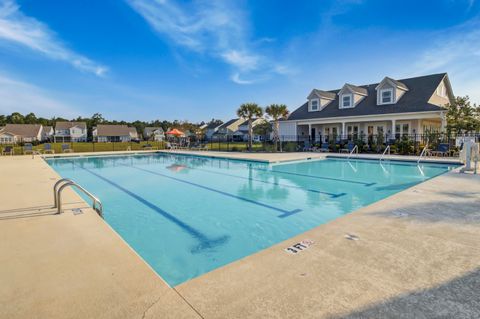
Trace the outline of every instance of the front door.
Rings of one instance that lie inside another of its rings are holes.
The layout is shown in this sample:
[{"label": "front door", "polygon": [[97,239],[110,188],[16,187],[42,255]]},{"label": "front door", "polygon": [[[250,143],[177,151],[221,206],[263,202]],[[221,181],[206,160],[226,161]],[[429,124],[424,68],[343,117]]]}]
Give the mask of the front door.
[{"label": "front door", "polygon": [[312,126],[311,131],[311,137],[312,141],[315,141],[316,135],[316,128],[313,128]]}]

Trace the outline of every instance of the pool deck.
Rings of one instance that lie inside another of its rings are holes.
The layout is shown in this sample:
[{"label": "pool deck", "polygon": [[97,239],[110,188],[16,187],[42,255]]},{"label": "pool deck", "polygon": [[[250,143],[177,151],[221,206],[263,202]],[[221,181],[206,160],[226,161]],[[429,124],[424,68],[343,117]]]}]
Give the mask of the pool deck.
[{"label": "pool deck", "polygon": [[[411,318],[452,317],[475,318],[480,314],[480,245],[480,176],[453,171],[413,187],[307,232],[175,287],[171,288],[72,190],[65,190],[66,212],[57,216],[52,208],[52,185],[59,177],[39,156],[0,157],[0,301],[0,318],[375,318],[394,317]],[[200,152],[205,156],[215,156],[276,162],[320,158],[326,154],[310,153],[261,154]],[[314,244],[298,254],[289,254],[283,249],[304,239],[314,240]],[[358,235],[358,240],[347,240],[346,234]],[[72,208],[82,208],[83,213],[74,215]]]}]

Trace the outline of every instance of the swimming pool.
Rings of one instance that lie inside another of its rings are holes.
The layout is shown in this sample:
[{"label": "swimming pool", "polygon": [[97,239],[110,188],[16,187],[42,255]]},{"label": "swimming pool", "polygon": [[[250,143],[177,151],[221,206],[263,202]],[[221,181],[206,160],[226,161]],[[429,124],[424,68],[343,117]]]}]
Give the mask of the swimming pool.
[{"label": "swimming pool", "polygon": [[104,218],[147,263],[168,283],[173,286],[268,247],[433,177],[443,174],[455,166],[435,164],[425,164],[418,166],[414,163],[338,159],[314,160],[274,164],[163,153],[137,155],[67,158],[52,158],[46,160],[62,177],[71,178],[99,197],[104,205]]}]

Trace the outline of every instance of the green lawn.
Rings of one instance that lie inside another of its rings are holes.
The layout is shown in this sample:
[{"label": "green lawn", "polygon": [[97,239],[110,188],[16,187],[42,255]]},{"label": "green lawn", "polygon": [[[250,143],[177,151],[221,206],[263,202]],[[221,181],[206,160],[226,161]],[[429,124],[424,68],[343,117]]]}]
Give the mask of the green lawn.
[{"label": "green lawn", "polygon": [[[126,151],[129,146],[132,151],[137,150],[144,150],[144,145],[149,144],[155,149],[164,149],[164,142],[145,142],[136,143],[132,142],[100,143],[77,142],[71,143],[50,143],[55,153],[62,153],[62,144],[68,144],[72,148],[74,152],[93,152],[116,151]],[[14,146],[14,154],[19,155],[23,154],[23,146]],[[34,146],[33,149],[41,151],[43,154],[44,148],[44,144],[39,144],[41,145]],[[2,146],[3,149],[6,146]]]}]

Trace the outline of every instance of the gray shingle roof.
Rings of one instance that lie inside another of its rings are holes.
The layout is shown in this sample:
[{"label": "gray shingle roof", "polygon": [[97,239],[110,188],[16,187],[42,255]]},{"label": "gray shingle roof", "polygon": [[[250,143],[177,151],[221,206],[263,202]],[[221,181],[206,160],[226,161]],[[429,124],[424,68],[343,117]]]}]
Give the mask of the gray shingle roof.
[{"label": "gray shingle roof", "polygon": [[312,95],[314,93],[318,96],[322,98],[329,99],[331,100],[336,98],[336,94],[331,92],[315,89],[312,91]]},{"label": "gray shingle roof", "polygon": [[367,95],[368,93],[367,89],[363,88],[365,87],[358,86],[354,86],[356,85],[346,83],[344,86],[348,87],[352,92],[362,95]]},{"label": "gray shingle roof", "polygon": [[127,136],[131,134],[129,133],[136,133],[136,129],[133,127],[129,127],[126,125],[98,125],[97,128],[97,136]]},{"label": "gray shingle roof", "polygon": [[87,127],[85,122],[69,122],[63,121],[61,122],[56,122],[55,125],[55,129],[60,130],[64,130],[69,129],[72,127],[77,126],[83,129],[87,129],[85,128]]},{"label": "gray shingle roof", "polygon": [[227,128],[229,126],[239,120],[237,119],[239,118],[234,118],[236,119],[232,119],[228,121],[220,126],[219,125],[219,129]]},{"label": "gray shingle roof", "polygon": [[[443,110],[442,107],[428,103],[430,98],[440,83],[446,75],[446,73],[437,74],[399,80],[409,88],[396,104],[382,105],[377,105],[377,93],[375,89],[378,83],[374,84],[359,86],[368,92],[368,95],[357,105],[353,108],[339,109],[339,96],[322,110],[317,112],[308,112],[308,101],[291,113],[288,120],[296,120],[320,118],[325,118],[368,115],[377,115],[397,113],[436,111]],[[341,90],[331,90],[330,92],[337,94]]]},{"label": "gray shingle roof", "polygon": [[3,132],[11,133],[11,134],[29,138],[33,138],[37,137],[39,133],[42,128],[42,125],[38,124],[6,124],[3,130]]}]

